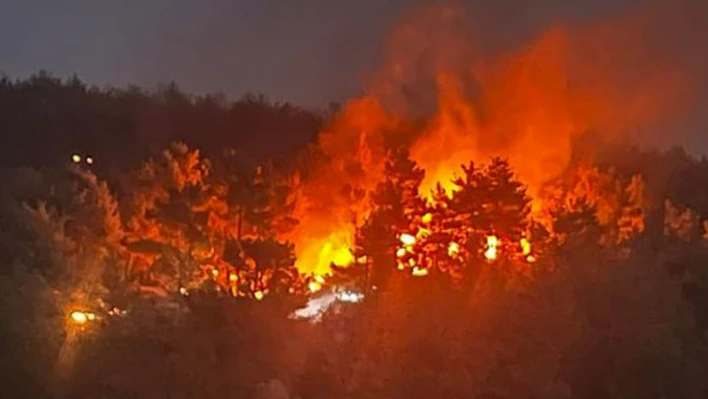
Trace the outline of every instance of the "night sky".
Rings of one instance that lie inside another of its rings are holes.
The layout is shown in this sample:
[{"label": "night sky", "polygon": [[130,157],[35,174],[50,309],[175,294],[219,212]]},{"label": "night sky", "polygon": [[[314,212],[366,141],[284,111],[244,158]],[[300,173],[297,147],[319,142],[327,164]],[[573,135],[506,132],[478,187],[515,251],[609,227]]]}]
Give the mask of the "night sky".
[{"label": "night sky", "polygon": [[[221,92],[234,97],[248,91],[261,92],[275,99],[292,101],[309,106],[318,106],[343,99],[361,87],[365,75],[377,66],[385,39],[404,13],[419,5],[434,2],[422,0],[296,0],[165,0],[39,1],[5,0],[0,15],[0,70],[12,77],[24,77],[43,68],[61,77],[75,73],[90,83],[120,85],[129,83],[150,87],[173,80],[186,90],[198,93]],[[490,37],[503,38],[510,43],[530,36],[541,27],[557,19],[590,18],[640,2],[636,0],[469,0],[464,2]]]}]

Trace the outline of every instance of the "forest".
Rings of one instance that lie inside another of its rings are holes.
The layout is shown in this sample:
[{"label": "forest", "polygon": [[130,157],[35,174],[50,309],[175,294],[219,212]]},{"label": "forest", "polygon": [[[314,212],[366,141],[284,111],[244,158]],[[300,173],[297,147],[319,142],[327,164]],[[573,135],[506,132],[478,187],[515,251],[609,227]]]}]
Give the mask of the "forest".
[{"label": "forest", "polygon": [[221,96],[191,96],[172,84],[156,89],[91,87],[75,77],[63,80],[43,71],[24,80],[0,80],[0,120],[3,128],[0,233],[0,271],[3,398],[430,398],[579,399],[614,398],[704,398],[708,396],[708,163],[681,148],[651,149],[626,141],[608,141],[591,131],[573,138],[571,156],[561,172],[541,184],[528,185],[517,163],[500,154],[463,160],[452,177],[426,190],[426,170],[416,160],[421,150],[413,140],[422,122],[394,120],[369,99],[314,111],[254,94],[231,100]]}]

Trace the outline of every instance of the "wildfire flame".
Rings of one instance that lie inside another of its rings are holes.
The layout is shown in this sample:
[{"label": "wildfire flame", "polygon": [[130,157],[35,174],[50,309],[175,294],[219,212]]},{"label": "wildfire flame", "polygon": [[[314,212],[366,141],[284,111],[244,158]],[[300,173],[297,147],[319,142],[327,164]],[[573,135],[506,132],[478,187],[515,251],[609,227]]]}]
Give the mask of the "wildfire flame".
[{"label": "wildfire flame", "polygon": [[487,236],[487,247],[484,253],[485,258],[490,261],[496,260],[498,255],[498,251],[499,241],[497,237],[493,235],[489,235],[491,236]]},{"label": "wildfire flame", "polygon": [[455,242],[451,242],[448,247],[448,255],[451,257],[453,257],[459,253],[460,249],[459,244]]},{"label": "wildfire flame", "polygon": [[[465,21],[464,13],[458,8],[435,7],[425,9],[404,20],[392,36],[385,61],[365,96],[348,102],[341,113],[319,137],[318,148],[324,156],[297,191],[297,208],[294,215],[300,222],[299,227],[284,238],[295,243],[298,270],[305,273],[326,274],[332,263],[342,266],[352,264],[355,232],[369,212],[369,194],[381,180],[385,156],[384,142],[389,138],[410,143],[410,156],[426,173],[419,192],[425,197],[439,183],[449,195],[454,188],[451,180],[460,173],[460,165],[470,161],[487,162],[492,155],[507,158],[520,179],[527,185],[536,210],[543,204],[538,191],[543,184],[559,176],[568,166],[577,137],[591,129],[612,137],[653,125],[675,115],[689,101],[685,76],[671,58],[654,54],[643,34],[654,32],[657,21],[633,15],[576,30],[554,26],[523,47],[506,53],[480,52],[469,39],[475,36],[469,32],[451,28]],[[498,241],[495,236],[492,244],[488,239],[485,257],[493,261],[498,255]],[[405,247],[416,244],[416,234],[400,236]],[[535,260],[528,242],[520,249],[530,263]],[[413,120],[422,120],[423,129],[409,129]],[[433,215],[425,214],[420,218],[423,224],[431,223]]]}]

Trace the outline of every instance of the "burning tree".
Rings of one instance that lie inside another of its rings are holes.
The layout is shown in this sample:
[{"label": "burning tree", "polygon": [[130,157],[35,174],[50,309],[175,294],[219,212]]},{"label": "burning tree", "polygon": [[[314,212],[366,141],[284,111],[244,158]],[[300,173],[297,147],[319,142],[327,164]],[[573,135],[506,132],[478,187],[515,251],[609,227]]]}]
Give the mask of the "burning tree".
[{"label": "burning tree", "polygon": [[389,152],[384,171],[384,181],[378,184],[372,197],[373,205],[373,210],[363,226],[358,231],[356,256],[357,260],[363,260],[370,272],[370,283],[381,287],[385,286],[395,266],[397,237],[408,231],[424,208],[424,202],[418,193],[418,189],[425,173],[409,157],[407,149],[399,148]]},{"label": "burning tree", "polygon": [[407,152],[403,151],[394,154],[393,161],[387,164],[387,179],[377,187],[375,210],[359,232],[358,257],[369,256],[374,275],[390,273],[393,265],[400,271],[406,271],[414,277],[422,277],[434,272],[457,281],[475,275],[480,265],[502,259],[532,261],[530,240],[528,236],[529,222],[530,198],[526,195],[524,186],[515,178],[508,163],[496,157],[486,167],[479,167],[472,162],[462,166],[463,175],[454,180],[454,189],[449,195],[440,184],[430,195],[427,202],[417,192],[424,173],[407,157]]}]

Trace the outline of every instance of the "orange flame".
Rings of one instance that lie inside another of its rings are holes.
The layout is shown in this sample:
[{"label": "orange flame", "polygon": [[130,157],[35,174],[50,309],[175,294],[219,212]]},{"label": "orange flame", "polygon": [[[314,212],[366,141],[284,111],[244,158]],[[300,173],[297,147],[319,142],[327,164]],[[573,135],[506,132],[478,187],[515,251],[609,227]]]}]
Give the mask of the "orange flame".
[{"label": "orange flame", "polygon": [[[411,157],[426,173],[419,191],[426,197],[439,182],[448,194],[455,188],[451,181],[460,172],[460,165],[472,161],[486,163],[492,155],[507,158],[521,181],[527,184],[536,209],[540,206],[539,188],[563,172],[569,163],[577,137],[592,129],[611,137],[624,137],[627,131],[649,127],[676,115],[690,101],[685,73],[677,61],[648,47],[644,34],[653,32],[662,19],[647,14],[623,16],[614,21],[578,29],[552,27],[524,47],[508,53],[480,52],[470,41],[471,33],[456,28],[466,17],[458,8],[435,7],[426,9],[405,20],[392,36],[386,59],[366,96],[349,102],[343,111],[319,137],[318,148],[324,156],[303,181],[297,196],[295,215],[300,221],[299,227],[285,238],[295,243],[298,269],[303,272],[327,273],[331,263],[346,265],[355,262],[351,252],[357,227],[368,214],[370,201],[367,194],[382,178],[385,140],[410,143]],[[422,129],[412,129],[406,122],[424,120]],[[431,216],[424,215],[422,222],[429,224]],[[496,246],[486,251],[496,256]]]}]

